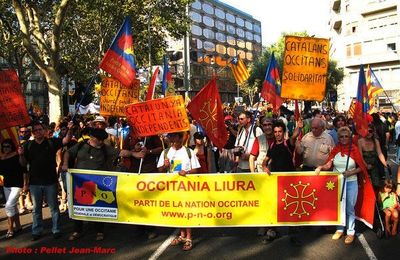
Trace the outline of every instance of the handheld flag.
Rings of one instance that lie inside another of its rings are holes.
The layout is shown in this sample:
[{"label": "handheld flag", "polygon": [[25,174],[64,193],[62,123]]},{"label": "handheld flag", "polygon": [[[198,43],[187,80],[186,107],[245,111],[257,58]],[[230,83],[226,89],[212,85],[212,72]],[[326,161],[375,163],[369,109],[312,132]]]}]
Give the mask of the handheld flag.
[{"label": "handheld flag", "polygon": [[222,104],[216,83],[216,79],[214,76],[200,91],[192,100],[188,105],[187,108],[190,112],[193,118],[198,121],[214,145],[221,149],[224,147],[228,139],[228,133],[225,125]]},{"label": "handheld flag", "polygon": [[[163,66],[163,70],[162,89],[162,93],[166,96],[167,96],[169,92],[174,92],[173,90],[173,86],[170,85],[173,85],[172,79],[172,75],[169,69],[167,58],[165,55],[163,60],[164,62]],[[172,87],[172,91],[171,89]]]},{"label": "handheld flag", "polygon": [[237,84],[241,84],[242,83],[250,77],[250,75],[243,61],[237,56],[238,57],[234,57],[229,64],[232,70],[232,72],[237,83]]},{"label": "handheld flag", "polygon": [[355,107],[355,100],[354,97],[351,101],[350,106],[348,110],[348,113],[347,114],[349,118],[353,118],[354,117]]},{"label": "handheld flag", "polygon": [[370,110],[369,112],[370,114],[374,112],[373,110],[375,103],[375,96],[384,91],[384,90],[376,76],[372,69],[369,67],[368,66],[367,75],[367,79],[366,77],[367,83],[368,94]]},{"label": "handheld flag", "polygon": [[136,76],[135,69],[135,62],[133,52],[133,42],[131,28],[131,22],[130,17],[126,17],[124,22],[113,41],[110,48],[107,51],[104,57],[99,66],[102,69],[110,74],[124,85],[129,86],[131,85]]},{"label": "handheld flag", "polygon": [[279,110],[280,107],[283,102],[280,96],[281,90],[281,83],[279,75],[279,71],[277,65],[274,55],[274,53],[272,53],[267,69],[266,74],[261,93],[261,96],[270,103],[271,103],[275,111]]},{"label": "handheld flag", "polygon": [[157,67],[152,76],[149,87],[147,93],[146,97],[146,101],[151,100],[153,99],[155,87],[156,82],[158,73],[159,73],[159,67]]},{"label": "handheld flag", "polygon": [[355,102],[354,119],[355,126],[357,133],[364,137],[368,134],[368,129],[367,112],[369,111],[368,92],[366,83],[364,70],[363,65],[361,65],[359,75],[359,81],[358,86],[357,97]]}]

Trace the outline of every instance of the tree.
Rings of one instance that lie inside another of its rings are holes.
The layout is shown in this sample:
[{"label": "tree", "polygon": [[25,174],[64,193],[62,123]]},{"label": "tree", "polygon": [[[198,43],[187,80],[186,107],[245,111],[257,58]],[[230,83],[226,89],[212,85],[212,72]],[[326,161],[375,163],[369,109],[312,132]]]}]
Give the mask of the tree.
[{"label": "tree", "polygon": [[241,91],[243,92],[244,96],[248,98],[250,102],[251,107],[252,106],[254,102],[254,98],[257,92],[261,85],[261,81],[258,79],[257,78],[253,84],[249,84],[248,81],[243,82],[240,86]]},{"label": "tree", "polygon": [[[55,1],[45,0],[30,1],[26,0],[15,0],[11,1],[0,0],[1,19],[18,28],[14,34],[16,43],[20,42],[30,58],[43,75],[49,88],[49,112],[51,121],[56,121],[62,113],[60,78],[66,74],[79,84],[85,85],[95,72],[104,53],[110,45],[112,40],[126,15],[131,15],[132,19],[136,58],[139,64],[149,64],[147,53],[149,38],[152,42],[152,60],[161,62],[161,54],[165,51],[167,35],[173,38],[182,38],[187,32],[190,20],[187,16],[185,7],[193,0],[145,0],[141,1],[127,0],[99,0],[85,1],[59,0]],[[21,45],[17,44],[11,48],[17,49]],[[0,46],[5,44],[0,41]],[[11,51],[3,51],[8,54]],[[150,32],[146,29],[150,27]]]},{"label": "tree", "polygon": [[[261,82],[264,80],[268,62],[273,51],[275,53],[275,57],[282,77],[282,66],[283,62],[282,60],[284,52],[284,48],[285,38],[286,35],[293,35],[298,36],[309,37],[306,32],[298,32],[296,33],[283,33],[279,40],[277,42],[266,49],[259,58],[255,60],[252,66],[251,70],[251,74],[249,80],[249,84],[253,84],[257,80],[261,80]],[[332,91],[336,91],[338,85],[343,81],[344,75],[343,70],[337,67],[337,62],[333,60],[329,60],[326,91],[326,95],[325,98],[328,98],[328,92],[332,90]],[[307,107],[311,108],[311,102],[304,102],[307,103]],[[307,111],[308,109],[304,109]]]}]

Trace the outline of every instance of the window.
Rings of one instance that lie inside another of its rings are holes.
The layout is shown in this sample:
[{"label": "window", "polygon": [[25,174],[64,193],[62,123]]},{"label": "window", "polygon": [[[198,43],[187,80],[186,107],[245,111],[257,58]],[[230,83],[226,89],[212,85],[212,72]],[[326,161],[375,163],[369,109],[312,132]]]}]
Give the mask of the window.
[{"label": "window", "polygon": [[246,55],[246,59],[250,61],[254,60],[253,59],[253,54],[251,52],[247,52]]},{"label": "window", "polygon": [[213,14],[214,12],[213,7],[210,5],[206,3],[204,3],[203,6],[203,8],[202,8],[205,12],[209,14]]},{"label": "window", "polygon": [[234,26],[228,24],[226,28],[227,28],[227,32],[231,34],[235,34],[236,31]]},{"label": "window", "polygon": [[215,37],[214,32],[212,30],[208,29],[204,29],[203,31],[203,35],[208,39],[214,39]]},{"label": "window", "polygon": [[361,43],[355,43],[354,46],[354,55],[361,55],[362,53],[362,47]]},{"label": "window", "polygon": [[245,59],[245,53],[242,51],[238,51],[237,54],[241,59]]},{"label": "window", "polygon": [[248,30],[252,30],[253,28],[253,26],[251,22],[247,21],[245,22],[245,26]]},{"label": "window", "polygon": [[192,2],[192,6],[195,10],[196,9],[200,10],[201,8],[201,4],[198,0],[196,1],[193,3]]},{"label": "window", "polygon": [[246,39],[251,40],[253,40],[253,34],[252,33],[247,31],[246,34]]},{"label": "window", "polygon": [[231,47],[230,47],[226,49],[228,50],[227,51],[228,55],[232,57],[236,56],[236,49],[235,49]]},{"label": "window", "polygon": [[192,34],[199,36],[202,35],[202,30],[199,26],[195,25],[192,25],[192,29],[191,30]]},{"label": "window", "polygon": [[214,21],[211,17],[205,16],[203,18],[204,25],[205,23],[207,26],[212,27],[214,26]]},{"label": "window", "polygon": [[197,39],[197,49],[202,49],[203,48],[203,44],[201,40]]},{"label": "window", "polygon": [[258,35],[254,35],[254,40],[258,43],[262,42],[261,41],[261,37]]},{"label": "window", "polygon": [[190,11],[190,16],[193,21],[200,23],[202,20],[201,15],[198,13],[192,11],[191,13]]},{"label": "window", "polygon": [[244,20],[241,18],[237,17],[236,20],[236,24],[240,26],[244,26]]},{"label": "window", "polygon": [[234,23],[235,23],[235,18],[232,14],[228,13],[226,14],[226,18],[229,22]]},{"label": "window", "polygon": [[236,29],[236,34],[240,37],[244,38],[245,34],[243,29],[239,28]]},{"label": "window", "polygon": [[220,44],[217,44],[216,47],[216,51],[220,54],[224,55],[226,52],[226,47]]},{"label": "window", "polygon": [[237,46],[241,48],[245,48],[245,41],[241,39],[237,39]]},{"label": "window", "polygon": [[205,41],[204,44],[204,49],[208,51],[213,51],[211,52],[215,51],[215,44],[211,42],[207,41]]},{"label": "window", "polygon": [[236,45],[236,41],[234,37],[230,36],[227,36],[227,42],[231,45]]},{"label": "window", "polygon": [[387,50],[390,51],[396,51],[396,43],[388,43],[387,46]]},{"label": "window", "polygon": [[215,23],[215,27],[219,30],[221,31],[225,31],[225,24],[222,22],[217,20]]},{"label": "window", "polygon": [[223,10],[216,8],[215,10],[215,14],[218,18],[223,19],[225,19],[225,14]]},{"label": "window", "polygon": [[256,24],[258,25],[254,25],[254,31],[258,33],[261,33],[261,29],[260,25]]},{"label": "window", "polygon": [[220,33],[216,33],[216,39],[220,42],[226,42],[226,36],[224,34]]},{"label": "window", "polygon": [[251,51],[253,48],[253,44],[250,42],[246,42],[246,48]]}]

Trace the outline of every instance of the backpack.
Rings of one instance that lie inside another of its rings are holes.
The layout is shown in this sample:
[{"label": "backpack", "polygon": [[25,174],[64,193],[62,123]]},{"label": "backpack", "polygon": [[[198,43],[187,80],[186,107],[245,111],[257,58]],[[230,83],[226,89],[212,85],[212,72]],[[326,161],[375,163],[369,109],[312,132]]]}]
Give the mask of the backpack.
[{"label": "backpack", "polygon": [[[170,149],[170,147],[169,147],[165,149],[164,152],[164,160],[169,158],[166,157],[168,156],[167,155]],[[189,158],[190,161],[192,157],[191,154],[190,148],[186,147],[185,146],[187,154]]]}]

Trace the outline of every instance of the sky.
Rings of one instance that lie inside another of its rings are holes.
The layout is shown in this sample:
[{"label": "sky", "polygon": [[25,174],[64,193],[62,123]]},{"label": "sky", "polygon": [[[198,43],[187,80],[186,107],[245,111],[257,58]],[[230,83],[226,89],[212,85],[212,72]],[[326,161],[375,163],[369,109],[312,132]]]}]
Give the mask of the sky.
[{"label": "sky", "polygon": [[263,46],[268,46],[276,42],[280,36],[282,32],[294,32],[307,31],[309,35],[314,35],[319,38],[329,38],[329,29],[328,24],[329,20],[330,0],[219,0],[249,14],[261,22],[262,34],[262,42]]}]

